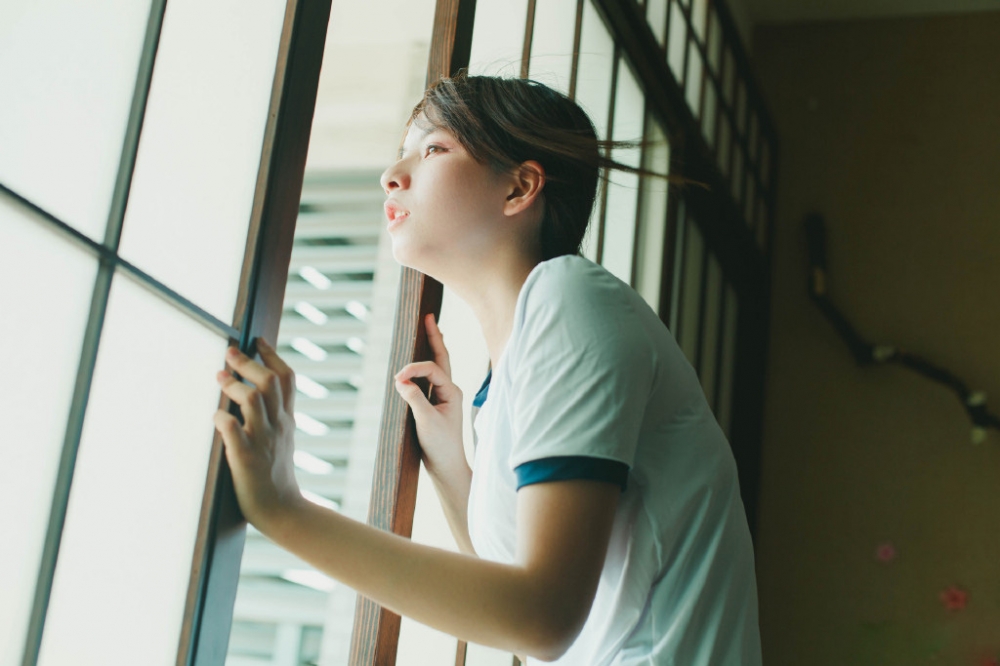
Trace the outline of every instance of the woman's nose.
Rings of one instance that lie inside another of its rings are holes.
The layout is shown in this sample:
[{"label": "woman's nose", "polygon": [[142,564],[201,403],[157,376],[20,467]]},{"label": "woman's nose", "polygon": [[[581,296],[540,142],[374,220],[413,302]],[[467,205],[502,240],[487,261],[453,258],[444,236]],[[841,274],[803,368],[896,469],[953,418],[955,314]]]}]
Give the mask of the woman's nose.
[{"label": "woman's nose", "polygon": [[387,195],[393,191],[400,188],[407,188],[409,184],[409,177],[404,170],[400,169],[398,163],[390,166],[384,171],[380,179],[381,186]]}]

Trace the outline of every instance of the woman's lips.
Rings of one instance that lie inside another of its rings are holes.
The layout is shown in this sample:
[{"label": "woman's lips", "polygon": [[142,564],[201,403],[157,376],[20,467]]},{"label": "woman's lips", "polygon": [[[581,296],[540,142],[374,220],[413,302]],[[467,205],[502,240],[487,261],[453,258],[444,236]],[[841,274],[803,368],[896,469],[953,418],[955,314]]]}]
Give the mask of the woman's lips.
[{"label": "woman's lips", "polygon": [[409,211],[407,211],[394,202],[388,201],[383,205],[388,223],[387,228],[390,231],[401,224],[409,215]]}]

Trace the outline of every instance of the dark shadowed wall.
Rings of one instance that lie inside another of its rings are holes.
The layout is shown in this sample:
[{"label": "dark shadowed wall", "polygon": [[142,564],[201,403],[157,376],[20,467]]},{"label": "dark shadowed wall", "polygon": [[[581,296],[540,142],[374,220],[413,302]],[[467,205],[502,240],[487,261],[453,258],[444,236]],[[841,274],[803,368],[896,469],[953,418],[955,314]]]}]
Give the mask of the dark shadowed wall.
[{"label": "dark shadowed wall", "polygon": [[[762,26],[754,34],[754,62],[782,141],[774,268],[774,298],[764,437],[758,564],[765,664],[772,666],[908,666],[927,663],[981,666],[1000,656],[1000,432],[978,445],[970,443],[970,422],[953,393],[899,367],[858,368],[837,335],[807,297],[803,215],[814,210],[827,217],[831,296],[865,336],[925,355],[988,394],[1000,413],[1000,11],[959,16]],[[953,585],[968,594],[965,609],[947,611],[939,595]],[[875,549],[885,542],[895,547],[896,559],[881,563]]]}]

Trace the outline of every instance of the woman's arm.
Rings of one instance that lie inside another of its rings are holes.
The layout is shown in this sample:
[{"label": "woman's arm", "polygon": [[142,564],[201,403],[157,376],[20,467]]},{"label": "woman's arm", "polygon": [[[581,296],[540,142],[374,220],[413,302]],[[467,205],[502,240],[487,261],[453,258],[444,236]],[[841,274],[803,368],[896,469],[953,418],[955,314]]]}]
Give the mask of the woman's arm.
[{"label": "woman's arm", "polygon": [[255,385],[242,384],[228,373],[219,373],[224,392],[242,408],[244,426],[226,412],[217,412],[215,419],[224,441],[240,505],[248,519],[275,542],[387,608],[462,639],[544,659],[558,658],[574,641],[588,616],[603,564],[620,489],[611,483],[579,480],[537,484],[518,491],[516,560],[509,566],[418,544],[373,528],[317,506],[302,498],[295,481],[292,460],[294,426],[293,409],[294,376],[270,347],[259,345],[264,367],[232,349],[228,358],[231,367]]}]

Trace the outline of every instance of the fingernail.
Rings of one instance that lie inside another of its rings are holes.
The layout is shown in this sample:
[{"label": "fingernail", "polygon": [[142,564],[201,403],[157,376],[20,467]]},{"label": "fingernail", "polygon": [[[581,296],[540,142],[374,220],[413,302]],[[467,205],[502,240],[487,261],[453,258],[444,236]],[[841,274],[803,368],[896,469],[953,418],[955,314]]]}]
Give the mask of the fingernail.
[{"label": "fingernail", "polygon": [[227,351],[228,356],[234,358],[236,358],[239,354],[239,350],[235,347],[229,347]]}]

